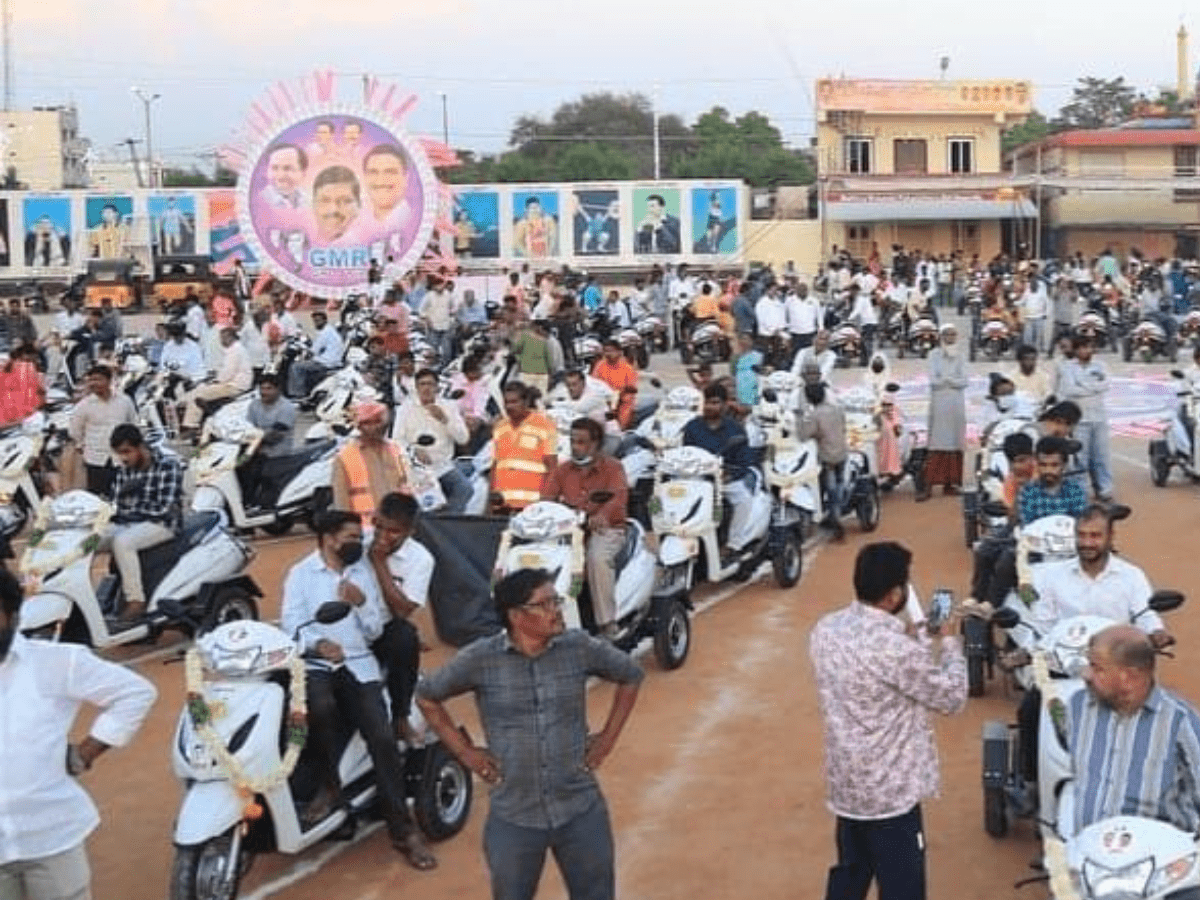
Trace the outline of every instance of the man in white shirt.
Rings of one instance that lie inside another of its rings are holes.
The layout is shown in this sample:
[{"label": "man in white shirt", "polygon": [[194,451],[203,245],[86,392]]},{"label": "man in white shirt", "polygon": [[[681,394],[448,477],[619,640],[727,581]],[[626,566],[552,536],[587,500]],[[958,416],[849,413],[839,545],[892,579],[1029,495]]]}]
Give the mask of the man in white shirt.
[{"label": "man in white shirt", "polygon": [[116,462],[110,443],[113,430],[121,424],[135,424],[137,420],[136,410],[129,396],[123,392],[114,392],[112,385],[113,371],[105,365],[95,365],[88,372],[86,378],[88,394],[73,408],[68,430],[75,451],[82,454],[86,475],[86,490],[106,499],[110,497]]},{"label": "man in white shirt", "polygon": [[343,345],[342,339],[336,328],[330,323],[325,312],[319,310],[312,313],[312,319],[315,332],[312,347],[312,359],[294,361],[288,372],[288,395],[294,397],[306,397],[313,387],[330,372],[342,367]]},{"label": "man in white shirt", "polygon": [[820,303],[815,296],[810,295],[807,284],[800,283],[789,296],[785,304],[788,330],[791,337],[793,360],[800,351],[811,346],[820,327],[822,316]]},{"label": "man in white shirt", "polygon": [[173,372],[190,381],[200,381],[208,374],[199,345],[187,335],[186,328],[183,323],[176,320],[167,324],[168,341],[164,344],[159,366],[166,372]]},{"label": "man in white shirt", "polygon": [[245,317],[243,324],[239,332],[239,339],[245,348],[256,376],[268,367],[271,357],[271,351],[266,335],[263,330],[269,319],[269,315],[265,309],[255,309],[252,315]]},{"label": "man in white shirt", "polygon": [[[345,510],[327,510],[315,516],[313,527],[317,537],[317,549],[290,569],[284,583],[280,625],[287,634],[299,633],[298,641],[309,659],[307,683],[309,742],[321,764],[322,788],[302,816],[308,826],[323,820],[336,805],[342,791],[338,771],[341,724],[343,720],[362,735],[370,753],[383,814],[393,845],[416,869],[431,869],[437,864],[420,838],[407,807],[404,766],[383,697],[381,669],[370,646],[382,635],[387,612],[372,564],[363,559],[363,535],[359,515]],[[312,620],[322,603],[342,601],[351,606],[351,613],[337,623],[304,625]]]},{"label": "man in white shirt", "polygon": [[301,330],[297,321],[288,310],[282,297],[277,297],[273,302],[272,322],[277,325],[284,339],[292,338],[300,334]]},{"label": "man in white shirt", "polygon": [[62,309],[55,315],[54,326],[60,335],[67,336],[78,329],[83,327],[85,323],[85,317],[78,309],[77,302],[68,295],[64,295],[62,302]]},{"label": "man in white shirt", "polygon": [[206,320],[205,309],[201,303],[199,297],[189,290],[185,315],[185,319],[188,336],[199,343],[206,329]]},{"label": "man in white shirt", "polygon": [[451,343],[454,314],[455,310],[452,293],[445,282],[439,280],[425,295],[419,308],[419,314],[429,328],[430,342],[438,352],[440,360],[445,363],[451,359]]},{"label": "man in white shirt", "polygon": [[[157,696],[154,686],[130,668],[104,661],[81,645],[28,640],[18,632],[22,589],[10,573],[0,569],[0,736],[0,893],[0,897],[37,900],[90,900],[92,895],[85,841],[100,823],[97,809],[76,778],[91,768],[95,760],[112,746],[125,747],[140,728]],[[68,742],[76,718],[84,702],[101,708],[86,737],[76,745]]]},{"label": "man in white shirt", "polygon": [[1038,353],[1035,347],[1022,344],[1017,350],[1016,355],[1018,368],[1007,375],[1014,385],[1015,393],[1026,396],[1035,408],[1039,408],[1053,392],[1053,376],[1044,369],[1038,367]]},{"label": "man in white shirt", "polygon": [[850,321],[859,327],[861,335],[860,345],[863,365],[866,365],[873,351],[875,336],[878,324],[878,313],[871,294],[865,293],[859,289],[857,285],[852,284],[849,290],[850,302]]},{"label": "man in white shirt", "polygon": [[1045,325],[1049,310],[1049,298],[1045,284],[1040,277],[1036,266],[1030,266],[1025,289],[1018,303],[1024,325],[1024,341],[1040,352],[1044,349],[1045,337]]},{"label": "man in white shirt", "polygon": [[237,339],[237,329],[231,325],[220,330],[220,339],[224,354],[214,382],[202,384],[189,393],[184,401],[186,409],[182,425],[182,431],[194,433],[200,424],[205,412],[201,404],[222,399],[231,398],[250,390],[253,382],[253,373],[249,358],[244,348]]},{"label": "man in white shirt", "polygon": [[615,412],[618,397],[617,392],[603,382],[578,369],[567,371],[562,383],[552,390],[547,401],[547,408],[568,408],[572,413],[572,419],[584,417],[593,419],[611,434],[620,434],[620,429],[615,419]]},{"label": "man in white shirt", "polygon": [[[438,480],[446,499],[445,513],[461,514],[472,497],[472,486],[454,463],[456,445],[465,445],[469,439],[468,429],[454,401],[437,399],[438,377],[432,369],[425,368],[417,372],[415,377],[416,395],[405,402],[397,412],[393,439],[403,446],[413,448],[413,452]],[[433,444],[422,444],[420,439],[427,436],[434,439]]]},{"label": "man in white shirt", "polygon": [[802,349],[793,360],[792,371],[797,378],[801,377],[806,361],[815,364],[820,374],[820,381],[828,385],[837,361],[837,354],[828,347],[829,341],[829,333],[821,329],[816,335],[812,346]]},{"label": "man in white shirt", "polygon": [[786,307],[780,298],[778,286],[771,284],[755,304],[755,314],[759,348],[768,364],[775,365],[783,364],[783,344],[785,337],[790,344],[790,335],[788,331]]}]

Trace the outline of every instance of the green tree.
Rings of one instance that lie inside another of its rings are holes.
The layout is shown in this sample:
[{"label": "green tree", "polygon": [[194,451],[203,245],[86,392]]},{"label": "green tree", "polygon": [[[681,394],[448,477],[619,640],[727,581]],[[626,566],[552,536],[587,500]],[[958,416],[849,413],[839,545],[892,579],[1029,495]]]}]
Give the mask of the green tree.
[{"label": "green tree", "polygon": [[1061,109],[1055,123],[1057,127],[1065,129],[1091,129],[1109,127],[1117,124],[1130,116],[1137,98],[1136,90],[1125,82],[1123,75],[1112,79],[1089,77],[1080,78],[1073,92],[1072,100]]},{"label": "green tree", "polygon": [[237,172],[222,166],[218,167],[215,175],[210,175],[194,166],[189,169],[177,167],[167,167],[162,170],[162,186],[167,188],[200,187],[231,187],[237,184]]},{"label": "green tree", "polygon": [[698,117],[692,129],[694,150],[673,162],[669,173],[673,176],[695,178],[740,178],[757,187],[787,184],[807,184],[813,182],[813,172],[808,160],[802,153],[785,147],[781,133],[765,115],[753,110],[733,120],[725,108],[717,106]]},{"label": "green tree", "polygon": [[590,142],[570,145],[558,153],[555,161],[557,181],[626,180],[636,177],[637,165],[635,160],[625,149],[611,145]]},{"label": "green tree", "polygon": [[1023,123],[1011,126],[1002,133],[1002,153],[1006,154],[1017,147],[1042,140],[1054,132],[1051,124],[1039,111],[1033,110]]}]

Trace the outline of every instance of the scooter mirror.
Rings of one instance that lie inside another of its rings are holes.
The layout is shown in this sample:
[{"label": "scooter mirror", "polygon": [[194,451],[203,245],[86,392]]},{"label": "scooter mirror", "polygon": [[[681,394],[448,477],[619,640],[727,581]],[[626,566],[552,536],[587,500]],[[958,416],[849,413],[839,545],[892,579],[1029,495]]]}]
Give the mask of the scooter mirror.
[{"label": "scooter mirror", "polygon": [[436,444],[436,438],[428,433],[419,435],[416,441],[416,445],[423,447],[429,447]]},{"label": "scooter mirror", "polygon": [[591,503],[599,505],[607,503],[614,497],[614,493],[610,491],[602,491],[594,491],[589,494],[589,499]]},{"label": "scooter mirror", "polygon": [[1113,504],[1108,507],[1108,514],[1110,521],[1123,521],[1129,518],[1132,512],[1131,507],[1123,504]]},{"label": "scooter mirror", "polygon": [[1173,369],[1168,372],[1172,378],[1179,379],[1185,379],[1185,375],[1182,370],[1177,369]]},{"label": "scooter mirror", "polygon": [[314,618],[317,623],[325,625],[333,624],[342,620],[350,613],[351,608],[348,603],[340,601],[329,601],[321,605],[317,610]]},{"label": "scooter mirror", "polygon": [[662,381],[656,377],[650,379],[651,386],[657,389],[662,389],[663,385]]},{"label": "scooter mirror", "polygon": [[1020,623],[1020,615],[1016,610],[1009,607],[1003,607],[995,611],[991,618],[991,622],[998,627],[1005,629],[1012,629]]},{"label": "scooter mirror", "polygon": [[899,384],[895,382],[889,382],[885,384],[885,391],[893,393],[897,392],[901,389]]},{"label": "scooter mirror", "polygon": [[465,391],[460,388],[453,391],[449,394],[449,399],[455,400],[459,400],[465,395]]},{"label": "scooter mirror", "polygon": [[1157,613],[1161,613],[1174,610],[1183,604],[1185,597],[1183,593],[1177,590],[1161,589],[1155,591],[1148,600],[1148,608]]},{"label": "scooter mirror", "polygon": [[777,402],[777,394],[772,388],[767,388],[762,391],[762,399],[769,403],[773,403]]},{"label": "scooter mirror", "polygon": [[1067,439],[1065,443],[1065,446],[1068,456],[1073,456],[1079,453],[1082,448],[1082,444],[1079,440]]}]

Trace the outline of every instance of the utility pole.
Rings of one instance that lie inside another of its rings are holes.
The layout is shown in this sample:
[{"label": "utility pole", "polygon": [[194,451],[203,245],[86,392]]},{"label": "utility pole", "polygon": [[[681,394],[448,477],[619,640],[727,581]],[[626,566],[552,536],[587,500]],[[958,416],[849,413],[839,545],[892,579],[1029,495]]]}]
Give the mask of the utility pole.
[{"label": "utility pole", "polygon": [[653,107],[653,155],[654,177],[656,181],[660,179],[661,169],[660,138],[659,93],[658,85],[654,86],[652,103]]},{"label": "utility pole", "polygon": [[442,107],[443,142],[448,147],[450,146],[448,126],[448,97],[446,91],[439,91]]},{"label": "utility pole", "polygon": [[128,147],[132,163],[139,188],[145,187],[138,156],[136,150],[136,144],[141,142],[132,138],[128,138],[121,142]]},{"label": "utility pole", "polygon": [[12,22],[10,0],[3,0],[0,4],[0,16],[3,33],[3,80],[4,112],[11,111],[13,106],[13,65],[11,40]]},{"label": "utility pole", "polygon": [[154,161],[152,133],[151,108],[153,102],[160,99],[161,95],[157,93],[152,94],[135,85],[130,91],[141,100],[144,108],[145,128],[147,152],[147,183],[150,188],[158,187]]}]

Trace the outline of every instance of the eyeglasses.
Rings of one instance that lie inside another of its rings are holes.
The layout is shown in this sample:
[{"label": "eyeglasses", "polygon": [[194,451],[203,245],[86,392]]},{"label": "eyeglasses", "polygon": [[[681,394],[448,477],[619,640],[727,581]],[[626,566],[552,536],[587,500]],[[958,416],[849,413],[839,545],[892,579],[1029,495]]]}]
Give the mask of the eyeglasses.
[{"label": "eyeglasses", "polygon": [[551,611],[561,608],[565,602],[564,598],[557,596],[543,601],[526,603],[521,605],[521,608],[530,610]]}]

